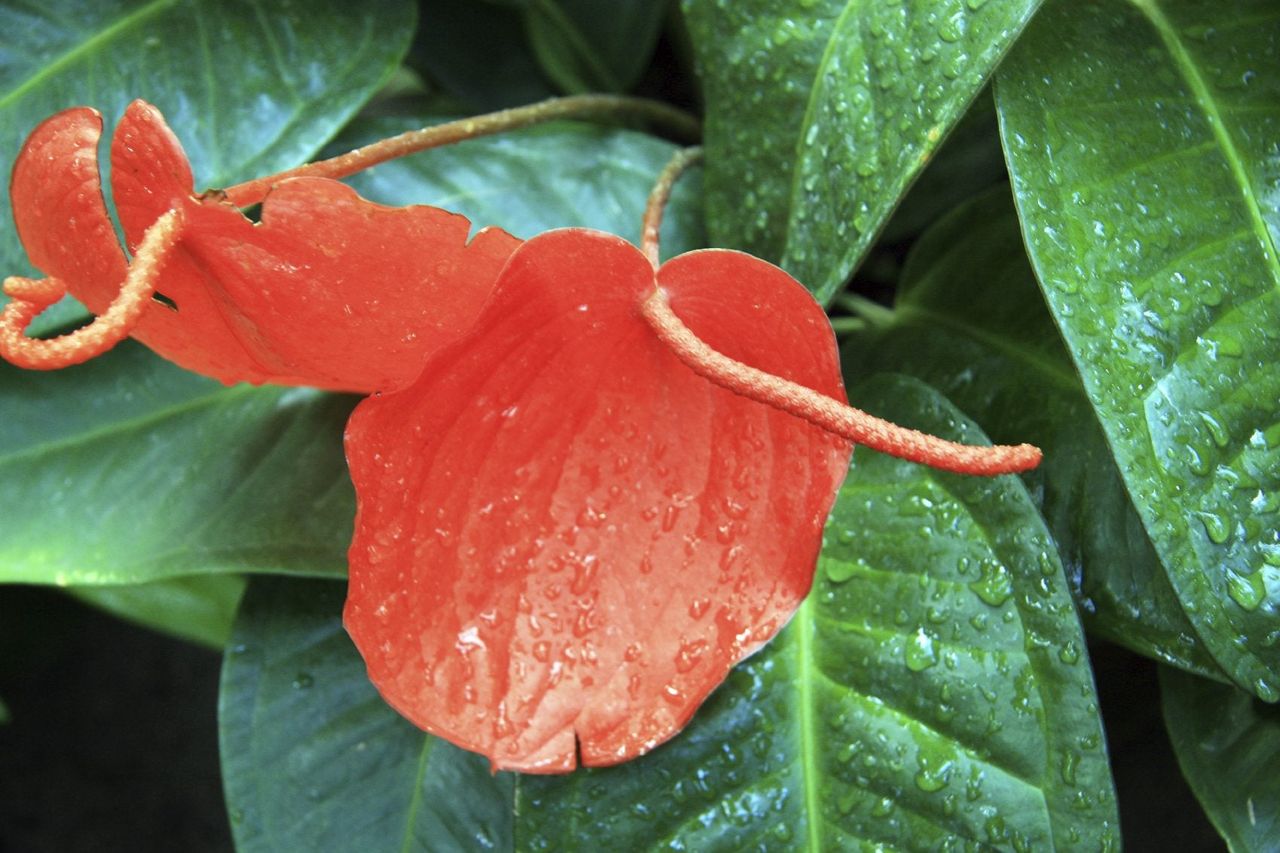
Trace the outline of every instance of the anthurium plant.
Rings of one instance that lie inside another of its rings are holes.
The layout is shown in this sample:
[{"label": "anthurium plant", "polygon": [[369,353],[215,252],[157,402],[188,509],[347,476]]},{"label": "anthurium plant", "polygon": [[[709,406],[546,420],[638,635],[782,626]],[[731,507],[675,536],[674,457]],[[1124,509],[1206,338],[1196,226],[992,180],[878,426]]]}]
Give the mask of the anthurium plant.
[{"label": "anthurium plant", "polygon": [[[1116,713],[1164,725],[1190,794],[1232,850],[1266,849],[1280,829],[1280,212],[1276,197],[1280,10],[1262,0],[945,0],[878,2],[411,2],[160,6],[122,1],[85,10],[1,5],[0,128],[12,225],[0,235],[5,301],[0,317],[0,582],[54,585],[119,616],[223,651],[218,730],[227,815],[237,849],[1118,849],[1159,790],[1125,789]],[[1161,670],[1117,710],[1100,706],[1101,655]]]}]

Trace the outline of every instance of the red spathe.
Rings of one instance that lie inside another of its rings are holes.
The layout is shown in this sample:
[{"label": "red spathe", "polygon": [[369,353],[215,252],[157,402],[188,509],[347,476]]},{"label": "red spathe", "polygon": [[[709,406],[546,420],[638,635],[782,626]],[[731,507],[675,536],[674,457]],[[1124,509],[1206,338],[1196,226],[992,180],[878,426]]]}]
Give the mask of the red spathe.
[{"label": "red spathe", "polygon": [[[359,499],[345,622],[384,698],[418,726],[490,757],[496,769],[563,773],[576,764],[609,765],[640,755],[677,733],[732,666],[775,636],[811,586],[822,528],[850,459],[850,444],[796,418],[724,390],[693,373],[666,349],[639,313],[656,282],[653,268],[638,250],[618,237],[572,228],[533,238],[512,254],[491,301],[470,333],[433,356],[417,382],[403,392],[365,399],[353,414],[346,436],[347,455]],[[844,400],[835,342],[826,317],[805,289],[775,266],[740,253],[709,249],[674,258],[656,274],[677,315],[703,340],[728,356]]]},{"label": "red spathe", "polygon": [[[185,220],[180,239],[159,276],[156,291],[176,304],[177,310],[157,302],[148,307],[132,336],[183,367],[227,382],[294,384],[367,393],[404,387],[415,378],[427,356],[468,329],[491,292],[496,275],[520,241],[497,229],[484,229],[468,243],[470,224],[464,217],[431,206],[387,207],[368,202],[340,182],[322,178],[285,179],[264,199],[260,224],[249,220],[216,193],[194,195],[191,169],[180,145],[155,107],[135,100],[120,121],[112,141],[112,194],[130,247],[136,247],[146,229],[168,210],[181,209]],[[119,291],[126,265],[103,201],[96,153],[102,125],[98,112],[79,107],[49,118],[32,133],[15,163],[11,196],[19,234],[33,263],[47,275],[58,277],[95,314],[103,313]]]}]

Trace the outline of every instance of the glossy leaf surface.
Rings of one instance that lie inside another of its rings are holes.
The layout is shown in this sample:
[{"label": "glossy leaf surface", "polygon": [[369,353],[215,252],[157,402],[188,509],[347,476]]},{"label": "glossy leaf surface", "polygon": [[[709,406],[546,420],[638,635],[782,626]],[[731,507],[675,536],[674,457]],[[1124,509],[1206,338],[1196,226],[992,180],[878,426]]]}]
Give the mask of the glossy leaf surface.
[{"label": "glossy leaf surface", "polygon": [[614,0],[606,4],[593,0],[529,0],[523,11],[529,43],[545,73],[565,92],[578,93],[597,91],[625,92],[638,81],[652,54],[669,3],[665,0]]},{"label": "glossy leaf surface", "polygon": [[[346,620],[386,700],[420,726],[487,755],[501,768],[562,773],[576,764],[608,765],[647,751],[679,730],[731,666],[772,637],[809,589],[821,529],[847,461],[848,445],[795,418],[712,385],[677,360],[638,314],[655,285],[654,269],[639,250],[619,238],[581,228],[536,236],[516,250],[474,330],[428,363],[419,382],[402,393],[364,400],[347,427],[347,455],[359,498]],[[667,262],[655,276],[678,316],[706,343],[729,356],[839,399],[843,395],[830,326],[809,293],[775,267],[736,252],[702,250]]]},{"label": "glossy leaf surface", "polygon": [[133,343],[125,343],[104,357],[68,371],[42,375],[0,365],[0,569],[0,582],[75,584],[136,584],[178,575],[256,571],[341,575],[345,570],[345,550],[350,539],[353,500],[341,450],[341,434],[352,400],[299,389],[225,387],[177,369]]},{"label": "glossy leaf surface", "polygon": [[124,619],[161,632],[220,650],[225,646],[245,587],[245,580],[238,575],[222,574],[207,574],[176,577],[143,584],[92,586],[80,585],[68,587],[68,593],[81,601]]},{"label": "glossy leaf surface", "polygon": [[[581,226],[606,231],[638,243],[647,194],[677,146],[644,133],[583,123],[558,122],[434,149],[380,165],[347,180],[364,198],[386,205],[430,204],[467,216],[475,228],[494,225],[524,240],[554,228]],[[701,169],[693,169],[678,181],[663,219],[661,247],[666,258],[707,245],[702,224]],[[441,120],[438,115],[416,110],[402,116],[356,120],[329,148],[335,153]]]},{"label": "glossy leaf surface", "polygon": [[849,337],[841,348],[847,376],[855,377],[883,370],[900,370],[930,383],[976,420],[996,442],[1030,441],[1045,449],[1044,463],[1025,476],[1054,536],[1080,606],[1093,631],[1144,654],[1200,672],[1220,673],[1183,610],[1186,606],[1175,593],[1135,511],[1070,358],[1046,308],[1024,250],[1008,187],[997,189],[956,210],[917,242],[904,270],[892,315],[867,333]]},{"label": "glossy leaf surface", "polygon": [[1142,1],[1129,3],[1055,2],[1045,10],[1000,75],[997,91],[1006,149],[1024,231],[1039,279],[1146,529],[1193,624],[1211,653],[1238,684],[1272,702],[1280,697],[1280,431],[1280,267],[1275,246],[1280,223],[1272,182],[1280,84],[1274,61],[1280,32],[1280,9],[1267,2]]},{"label": "glossy leaf surface", "polygon": [[1202,806],[1233,852],[1272,850],[1280,833],[1280,720],[1280,709],[1235,688],[1168,669],[1162,669],[1160,682],[1166,725],[1181,768]]},{"label": "glossy leaf surface", "polygon": [[[185,142],[203,187],[225,185],[302,163],[349,118],[389,75],[405,51],[414,28],[415,4],[396,0],[358,6],[331,0],[313,3],[275,2],[224,3],[217,0],[110,0],[88,4],[67,0],[0,6],[0,32],[12,35],[0,45],[0,175],[7,177],[22,140],[44,118],[71,106],[90,105],[114,120],[134,98],[144,98],[164,110]],[[0,269],[7,275],[31,271],[13,230],[0,227]],[[43,327],[50,328],[81,313],[71,305]],[[0,207],[8,218],[8,185],[0,187]]]},{"label": "glossy leaf surface", "polygon": [[[519,241],[498,230],[484,230],[468,241],[470,225],[463,217],[432,207],[387,208],[367,203],[338,181],[297,177],[278,186],[265,199],[259,224],[217,196],[195,196],[186,155],[156,109],[135,101],[120,122],[111,147],[113,199],[129,245],[135,248],[150,225],[171,208],[182,212],[182,234],[159,274],[156,289],[168,302],[150,304],[132,335],[183,367],[224,381],[305,385],[369,393],[403,387],[414,379],[428,354],[469,327],[491,291],[496,274]],[[16,224],[30,258],[44,273],[65,280],[71,293],[97,315],[107,311],[124,277],[124,260],[98,187],[96,148],[100,119],[89,110],[65,111],[43,123],[26,143],[16,165],[12,184]]]},{"label": "glossy leaf surface", "polygon": [[[330,826],[360,827],[362,843],[376,850],[401,848],[407,838],[431,850],[692,849],[712,851],[846,849],[862,841],[902,847],[976,844],[1098,849],[1115,833],[1114,807],[1082,639],[1050,541],[1018,481],[945,476],[860,449],[831,521],[813,594],[778,639],[736,669],[678,737],[626,765],[556,777],[488,775],[480,756],[467,757],[414,730],[374,699],[354,650],[339,634],[334,612],[341,591],[316,582],[268,579],[251,590],[224,677],[223,743],[230,805],[240,844],[264,850],[296,839],[331,850]],[[912,425],[969,441],[980,437],[954,410],[916,383],[884,380],[858,402],[887,417],[921,416]],[[485,836],[482,845],[454,828],[461,820]]]},{"label": "glossy leaf surface", "polygon": [[924,4],[895,0],[820,0],[802,6],[780,0],[723,3],[712,0],[686,0],[684,7],[698,55],[706,102],[707,210],[713,243],[740,248],[780,263],[823,300],[829,299],[850,275],[907,188],[978,92],[1037,7],[1040,0],[953,0]]},{"label": "glossy leaf surface", "polygon": [[376,693],[340,621],[344,590],[342,583],[261,577],[251,584],[224,660],[219,709],[222,762],[227,804],[237,849],[246,853],[283,850],[350,851],[355,838],[362,849],[454,851],[507,850],[511,848],[510,776],[492,777],[485,760],[420,731],[391,711]]}]

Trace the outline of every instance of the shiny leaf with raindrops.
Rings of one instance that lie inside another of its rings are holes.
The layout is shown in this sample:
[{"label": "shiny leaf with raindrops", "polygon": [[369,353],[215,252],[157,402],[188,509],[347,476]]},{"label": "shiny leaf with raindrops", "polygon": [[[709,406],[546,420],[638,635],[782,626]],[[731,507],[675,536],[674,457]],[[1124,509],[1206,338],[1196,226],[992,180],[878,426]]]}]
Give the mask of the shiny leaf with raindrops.
[{"label": "shiny leaf with raindrops", "polygon": [[1280,39],[1280,8],[1268,0],[1088,2],[1056,0],[1043,10],[997,79],[998,108],[1018,207],[1032,262],[1143,523],[1194,628],[1220,666],[1240,685],[1270,702],[1280,699],[1280,345],[1280,209],[1274,189],[1280,76],[1274,60]]},{"label": "shiny leaf with raindrops", "polygon": [[1198,638],[1136,513],[1072,363],[1048,313],[1027,260],[1008,188],[1001,186],[956,209],[915,244],[902,275],[893,311],[865,332],[848,337],[841,348],[846,375],[857,376],[880,370],[899,370],[930,383],[981,424],[994,441],[1031,440],[1045,449],[1045,463],[1024,476],[1053,534],[1090,631],[1150,656],[1202,673],[1221,672]]},{"label": "shiny leaf with raindrops", "polygon": [[684,7],[699,63],[706,104],[707,205],[710,234],[715,245],[740,248],[780,264],[824,301],[829,300],[858,264],[905,191],[982,88],[999,60],[1040,5],[1040,0],[950,0],[925,4],[896,0],[816,0],[799,5],[778,0],[685,0]]}]

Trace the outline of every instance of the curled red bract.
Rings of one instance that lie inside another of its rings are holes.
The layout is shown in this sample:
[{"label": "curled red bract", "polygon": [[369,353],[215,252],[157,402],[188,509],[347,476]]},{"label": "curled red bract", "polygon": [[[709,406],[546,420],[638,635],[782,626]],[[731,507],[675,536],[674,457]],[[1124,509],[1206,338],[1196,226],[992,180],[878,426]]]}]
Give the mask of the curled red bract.
[{"label": "curled red bract", "polygon": [[418,726],[490,757],[495,768],[547,772],[620,762],[646,752],[678,731],[733,665],[773,637],[811,586],[823,525],[847,467],[851,445],[791,415],[726,391],[695,374],[670,352],[640,315],[640,304],[660,284],[676,312],[701,339],[732,357],[844,401],[836,347],[826,315],[803,288],[778,268],[741,253],[713,250],[688,253],[655,270],[635,246],[603,233],[570,229],[537,236],[514,251],[485,310],[468,334],[433,356],[415,385],[361,402],[349,424],[345,446],[359,501],[345,620],[383,697]]},{"label": "curled red bract", "polygon": [[[195,195],[189,164],[179,144],[154,107],[135,100],[117,126],[111,149],[113,198],[130,247],[136,247],[146,229],[168,210],[181,209],[184,221],[181,238],[157,280],[157,291],[177,308],[157,302],[148,307],[132,335],[171,361],[226,382],[294,384],[363,393],[409,385],[430,353],[468,329],[491,291],[496,275],[520,241],[497,229],[484,229],[468,242],[470,223],[462,216],[429,206],[387,207],[368,202],[340,182],[319,177],[282,180],[265,198],[257,224],[215,193]],[[15,162],[11,194],[17,230],[34,266],[60,280],[95,314],[102,314],[118,292],[127,268],[102,196],[96,152],[103,122],[96,111],[80,107],[54,115],[34,131]]]}]

